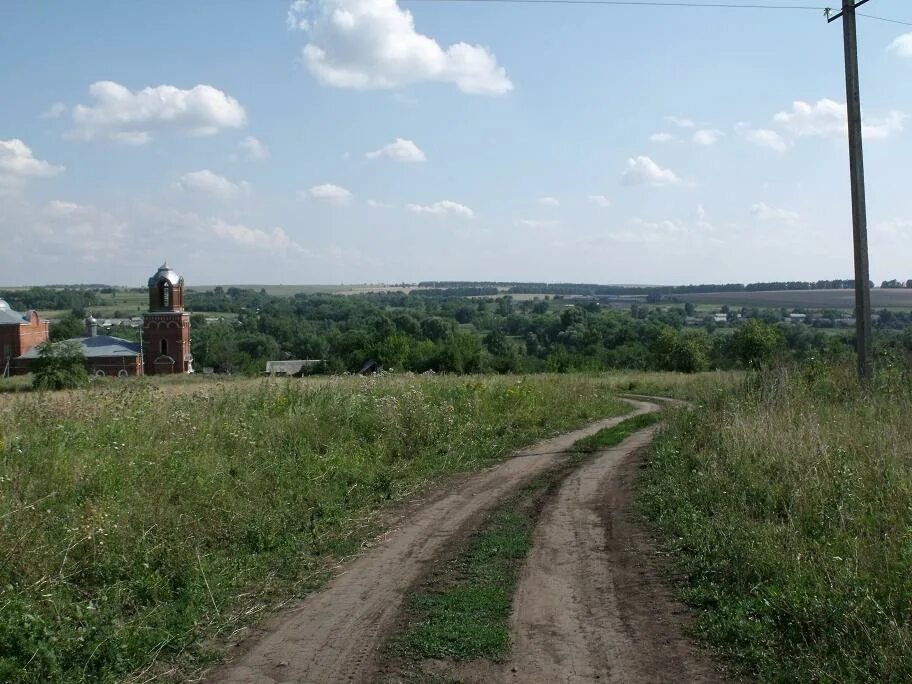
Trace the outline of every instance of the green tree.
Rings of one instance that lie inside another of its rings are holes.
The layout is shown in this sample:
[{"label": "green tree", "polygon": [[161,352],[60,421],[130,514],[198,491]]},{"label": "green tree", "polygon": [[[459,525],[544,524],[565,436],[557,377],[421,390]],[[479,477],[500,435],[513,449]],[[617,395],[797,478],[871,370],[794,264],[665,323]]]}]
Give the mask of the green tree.
[{"label": "green tree", "polygon": [[39,348],[39,357],[33,367],[33,388],[48,390],[72,389],[84,386],[88,383],[88,376],[85,365],[85,358],[78,343],[70,341],[54,342],[49,341],[42,344]]},{"label": "green tree", "polygon": [[49,334],[50,340],[56,342],[85,335],[85,325],[83,320],[71,311],[58,320],[54,321],[50,327]]},{"label": "green tree", "polygon": [[731,349],[733,355],[742,366],[749,367],[756,367],[770,360],[780,351],[784,348],[785,341],[781,330],[758,319],[751,319],[733,333],[731,340]]},{"label": "green tree", "polygon": [[660,331],[653,346],[653,351],[655,355],[658,367],[663,370],[686,372],[690,373],[705,370],[708,366],[708,353],[711,346],[709,336],[703,331],[677,331],[669,326],[665,326]]}]

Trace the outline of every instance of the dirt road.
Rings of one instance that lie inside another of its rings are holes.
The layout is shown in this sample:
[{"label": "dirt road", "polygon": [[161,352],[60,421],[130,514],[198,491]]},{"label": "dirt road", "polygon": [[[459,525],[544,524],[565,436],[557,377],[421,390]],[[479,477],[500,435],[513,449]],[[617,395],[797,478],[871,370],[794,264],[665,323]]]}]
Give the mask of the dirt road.
[{"label": "dirt road", "polygon": [[558,493],[543,509],[514,600],[512,624],[513,651],[501,675],[502,681],[529,684],[566,684],[597,681],[630,684],[645,682],[717,682],[723,680],[715,664],[684,637],[686,614],[660,580],[652,547],[642,529],[630,517],[633,488],[643,448],[649,444],[654,430],[645,430],[604,453],[566,479]]},{"label": "dirt road", "polygon": [[558,463],[568,448],[577,440],[638,413],[654,411],[657,407],[649,402],[629,401],[635,408],[634,414],[598,422],[587,427],[540,443],[497,466],[469,478],[453,490],[442,493],[408,517],[400,527],[391,531],[382,542],[351,563],[321,591],[310,595],[296,607],[274,617],[263,626],[261,637],[239,647],[237,658],[207,675],[208,682],[275,684],[281,682],[329,683],[369,681],[376,666],[378,650],[395,619],[405,593],[411,585],[423,575],[428,564],[444,552],[449,542],[474,525],[483,513],[533,477]]}]

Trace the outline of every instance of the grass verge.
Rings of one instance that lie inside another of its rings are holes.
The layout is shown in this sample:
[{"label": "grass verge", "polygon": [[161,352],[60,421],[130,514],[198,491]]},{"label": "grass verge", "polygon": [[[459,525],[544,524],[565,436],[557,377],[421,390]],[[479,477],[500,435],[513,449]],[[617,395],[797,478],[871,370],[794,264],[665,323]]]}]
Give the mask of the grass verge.
[{"label": "grass verge", "polygon": [[387,650],[397,674],[409,680],[426,681],[435,674],[422,671],[422,660],[441,660],[459,663],[482,659],[501,663],[509,653],[509,625],[513,596],[521,567],[530,548],[535,525],[543,504],[569,475],[595,452],[616,446],[636,432],[657,423],[660,413],[638,415],[576,442],[560,466],[535,478],[518,493],[492,510],[455,556],[435,568],[421,586],[407,601],[401,621],[403,628],[389,640]]},{"label": "grass verge", "polygon": [[679,411],[656,441],[638,493],[644,512],[655,524],[666,548],[684,570],[683,598],[699,609],[697,630],[741,671],[762,681],[912,682],[912,467],[912,385],[901,371],[882,373],[869,393],[860,392],[852,368],[828,368],[814,364],[801,368],[786,368],[751,377],[738,390],[713,398],[691,411]]},{"label": "grass verge", "polygon": [[661,414],[660,412],[653,412],[640,414],[624,421],[615,426],[603,429],[592,435],[577,441],[572,448],[572,452],[585,453],[592,453],[616,446],[628,437],[641,430],[651,426],[659,422]]},{"label": "grass verge", "polygon": [[528,377],[391,377],[183,384],[113,383],[83,392],[9,394],[0,401],[0,682],[43,682],[183,680],[219,654],[204,647],[263,617],[283,602],[314,590],[332,567],[379,531],[378,510],[411,496],[449,474],[480,468],[524,445],[597,418],[624,413],[629,407],[613,398],[608,381],[599,376],[571,375]]}]

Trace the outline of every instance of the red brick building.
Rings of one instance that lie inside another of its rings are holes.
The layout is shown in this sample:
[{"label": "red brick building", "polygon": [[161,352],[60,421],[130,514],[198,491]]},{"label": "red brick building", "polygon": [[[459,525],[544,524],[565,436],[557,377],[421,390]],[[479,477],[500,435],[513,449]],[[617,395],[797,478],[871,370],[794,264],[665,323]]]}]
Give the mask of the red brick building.
[{"label": "red brick building", "polygon": [[[79,345],[85,360],[86,369],[89,374],[97,376],[110,376],[125,377],[143,375],[141,347],[139,343],[115,337],[97,334],[97,322],[91,315],[86,321],[86,336],[69,340]],[[38,349],[34,348],[12,361],[14,374],[26,373],[30,371],[33,363],[39,358]]]},{"label": "red brick building", "polygon": [[5,300],[0,299],[0,375],[11,374],[14,370],[14,360],[47,340],[49,335],[48,326],[48,321],[41,320],[36,312],[31,310],[24,314],[14,311]]},{"label": "red brick building", "polygon": [[[97,334],[97,321],[90,315],[86,320],[86,336],[69,340],[79,345],[86,360],[86,368],[90,374],[125,377],[152,374],[192,373],[192,357],[190,353],[190,326],[189,315],[183,308],[184,280],[164,263],[148,281],[150,311],[143,316],[143,343]],[[0,371],[8,365],[9,374],[23,374],[29,372],[35,360],[39,358],[37,346],[48,338],[48,322],[39,320],[34,311],[25,316],[13,311],[0,299],[0,353],[5,353],[6,357],[0,357]]]},{"label": "red brick building", "polygon": [[192,373],[192,356],[190,350],[190,316],[184,309],[184,279],[171,269],[166,261],[148,281],[149,297],[149,313],[144,314],[143,324],[145,372],[150,374]]}]

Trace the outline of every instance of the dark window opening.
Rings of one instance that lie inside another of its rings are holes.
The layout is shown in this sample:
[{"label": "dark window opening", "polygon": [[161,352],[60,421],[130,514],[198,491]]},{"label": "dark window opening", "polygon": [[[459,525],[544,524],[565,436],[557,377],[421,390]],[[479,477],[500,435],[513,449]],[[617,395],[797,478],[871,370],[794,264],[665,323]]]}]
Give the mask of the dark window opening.
[{"label": "dark window opening", "polygon": [[167,340],[162,339],[160,343],[160,351],[161,355],[167,355],[168,353],[168,345]]}]

